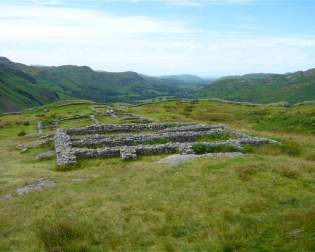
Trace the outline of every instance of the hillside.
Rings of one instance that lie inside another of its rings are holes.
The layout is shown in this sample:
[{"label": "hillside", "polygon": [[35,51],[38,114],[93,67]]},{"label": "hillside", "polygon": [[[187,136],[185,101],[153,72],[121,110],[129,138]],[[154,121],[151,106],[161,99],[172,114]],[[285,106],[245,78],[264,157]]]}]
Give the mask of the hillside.
[{"label": "hillside", "polygon": [[[71,101],[49,104],[21,114],[0,116],[0,171],[2,175],[0,186],[0,251],[21,251],[25,252],[80,251],[94,252],[113,251],[241,251],[245,252],[260,251],[314,251],[315,245],[314,239],[315,225],[314,209],[315,203],[315,140],[314,121],[315,105],[304,105],[291,107],[247,106],[210,101],[200,101],[182,102],[178,100],[134,106],[115,105],[112,109],[118,113],[116,117],[102,114],[110,107],[85,101]],[[221,159],[205,157],[179,164],[162,164],[157,162],[168,154],[143,156],[133,161],[123,161],[119,158],[98,158],[81,160],[79,165],[70,170],[60,171],[56,169],[56,160],[54,156],[38,161],[35,156],[54,149],[48,145],[32,145],[55,131],[46,127],[42,133],[38,132],[37,125],[40,120],[44,126],[55,125],[65,128],[92,125],[96,119],[103,123],[121,124],[138,117],[156,122],[189,122],[211,124],[225,124],[248,134],[280,140],[281,145],[267,145],[259,147],[246,148],[247,154],[235,158]],[[133,119],[125,114],[119,112],[134,113]],[[34,190],[36,185],[43,185],[40,189]]]},{"label": "hillside", "polygon": [[251,74],[240,76],[233,76],[221,78],[210,85],[195,93],[197,97],[210,98],[220,98],[230,100],[259,103],[266,103],[282,101],[293,103],[309,100],[315,100],[315,69],[309,69],[311,70],[285,74]]},{"label": "hillside", "polygon": [[13,111],[20,110],[24,108],[43,104],[61,99],[76,98],[93,100],[97,102],[129,102],[162,96],[173,96],[177,95],[184,96],[189,93],[194,89],[198,88],[199,82],[195,83],[189,82],[190,86],[178,80],[163,79],[152,77],[144,76],[134,72],[127,72],[115,73],[99,71],[95,71],[88,67],[84,66],[74,66],[70,65],[57,67],[30,66],[14,63],[3,57],[0,60],[0,112]]},{"label": "hillside", "polygon": [[193,84],[206,85],[210,83],[211,81],[211,79],[204,79],[194,75],[184,74],[180,74],[182,75],[171,75],[158,77],[163,80],[168,80],[177,81],[184,84]]}]

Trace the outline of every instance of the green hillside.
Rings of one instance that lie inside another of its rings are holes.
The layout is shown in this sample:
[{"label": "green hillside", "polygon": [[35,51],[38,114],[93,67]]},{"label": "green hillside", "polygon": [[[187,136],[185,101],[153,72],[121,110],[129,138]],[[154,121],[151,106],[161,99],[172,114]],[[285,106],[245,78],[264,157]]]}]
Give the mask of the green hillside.
[{"label": "green hillside", "polygon": [[259,103],[266,103],[282,101],[293,103],[309,100],[315,100],[315,69],[309,69],[311,70],[287,74],[250,74],[242,76],[234,76],[222,78],[216,81],[212,84],[197,92],[196,97],[220,98],[230,100]]},{"label": "green hillside", "polygon": [[76,98],[93,100],[97,102],[129,102],[162,96],[172,96],[179,95],[184,96],[197,88],[199,83],[193,83],[181,85],[181,81],[144,76],[134,72],[128,72],[116,73],[95,71],[88,67],[84,66],[69,66],[51,67],[29,66],[14,63],[3,57],[0,60],[0,112],[20,110],[24,108],[43,104],[61,99]]},{"label": "green hillside", "polygon": [[[142,156],[133,161],[123,161],[117,158],[82,160],[79,166],[67,171],[55,170],[56,159],[38,161],[34,158],[37,154],[50,150],[52,146],[40,146],[21,151],[15,147],[20,144],[29,144],[54,131],[47,129],[40,135],[36,129],[38,121],[47,122],[59,120],[59,127],[78,127],[94,124],[89,116],[94,115],[104,123],[125,123],[125,118],[100,116],[95,111],[108,109],[107,105],[97,105],[86,102],[81,103],[68,101],[67,106],[60,102],[43,106],[17,115],[5,115],[0,117],[0,171],[1,175],[0,192],[0,251],[13,252],[34,252],[78,251],[95,252],[121,251],[198,251],[225,252],[229,251],[252,252],[288,252],[297,251],[310,252],[315,250],[315,133],[314,128],[315,104],[290,107],[250,106],[237,105],[211,101],[194,101],[190,102],[170,101],[138,106],[114,106],[113,110],[128,111],[155,121],[222,123],[250,134],[280,140],[282,145],[257,147],[249,150],[244,156],[228,159],[215,159],[206,157],[180,164],[161,164],[156,162],[168,155]],[[49,179],[56,182],[54,186],[22,195],[16,195],[16,189],[42,179]]]}]

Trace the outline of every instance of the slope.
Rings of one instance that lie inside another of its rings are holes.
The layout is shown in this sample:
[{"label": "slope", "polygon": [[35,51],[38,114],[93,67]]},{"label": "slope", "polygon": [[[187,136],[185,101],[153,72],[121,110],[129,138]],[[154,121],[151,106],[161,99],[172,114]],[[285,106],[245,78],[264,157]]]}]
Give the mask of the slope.
[{"label": "slope", "polygon": [[99,71],[95,71],[86,66],[76,66],[70,65],[55,67],[31,66],[15,63],[1,56],[0,61],[0,112],[20,110],[24,108],[43,104],[61,99],[75,98],[90,99],[99,102],[129,102],[162,96],[169,96],[184,95],[197,88],[193,86],[181,86],[179,80],[162,80],[158,78],[145,76],[139,74],[135,72],[122,72],[118,73]]},{"label": "slope", "polygon": [[286,74],[252,74],[240,76],[234,76],[222,78],[214,82],[212,85],[208,86],[201,90],[196,92],[197,97],[221,98],[231,100],[259,103],[267,103],[281,101],[287,101],[293,103],[309,100],[315,100],[315,69],[311,69],[309,70]]}]

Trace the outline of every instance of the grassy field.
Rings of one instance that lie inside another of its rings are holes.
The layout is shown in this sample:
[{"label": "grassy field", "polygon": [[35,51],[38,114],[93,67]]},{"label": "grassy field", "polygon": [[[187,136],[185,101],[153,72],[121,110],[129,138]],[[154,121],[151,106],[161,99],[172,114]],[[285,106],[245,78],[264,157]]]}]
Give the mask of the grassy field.
[{"label": "grassy field", "polygon": [[[52,147],[35,148],[22,153],[15,147],[19,144],[37,140],[36,126],[38,121],[54,122],[58,119],[79,115],[85,118],[62,121],[61,126],[70,127],[93,124],[88,115],[93,114],[92,104],[61,106],[52,105],[15,115],[0,116],[0,251],[80,251],[89,252],[112,251],[203,251],[218,252],[241,251],[291,251],[315,251],[315,105],[308,105],[288,108],[280,107],[253,107],[206,101],[185,102],[169,101],[133,107],[118,106],[120,108],[156,121],[180,121],[210,123],[223,123],[255,135],[274,138],[282,142],[283,146],[267,146],[249,149],[246,155],[232,159],[218,160],[203,158],[182,164],[170,165],[156,163],[162,156],[140,157],[137,161],[123,162],[119,158],[83,160],[75,170],[61,172],[56,170],[55,160],[35,161],[35,155]],[[4,199],[4,195],[13,194],[17,188],[41,178],[54,178],[57,186],[38,192],[33,192],[23,196],[15,196],[10,199]],[[98,119],[105,123],[122,123],[121,118],[103,117]],[[44,134],[53,132],[49,129]]]}]

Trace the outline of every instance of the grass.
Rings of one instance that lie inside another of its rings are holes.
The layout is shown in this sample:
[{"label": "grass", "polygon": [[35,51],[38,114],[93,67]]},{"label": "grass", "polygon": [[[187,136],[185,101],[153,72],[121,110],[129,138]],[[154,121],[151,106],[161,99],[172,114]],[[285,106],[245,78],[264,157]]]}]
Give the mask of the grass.
[{"label": "grass", "polygon": [[[69,171],[55,171],[55,159],[38,162],[35,158],[36,154],[50,149],[42,146],[22,154],[15,148],[17,144],[26,143],[37,139],[36,130],[37,115],[42,113],[41,109],[25,114],[0,117],[2,127],[0,129],[0,197],[14,193],[17,188],[40,178],[54,178],[57,182],[55,187],[6,200],[0,199],[0,251],[86,251],[90,252],[109,251],[212,251],[216,252],[237,251],[315,251],[315,209],[315,137],[307,123],[300,125],[293,123],[284,127],[280,125],[260,128],[252,114],[256,108],[208,102],[195,102],[189,116],[185,116],[180,113],[188,103],[162,102],[155,105],[145,105],[128,109],[156,120],[171,121],[181,120],[208,123],[226,123],[252,134],[280,140],[284,144],[275,146],[271,145],[248,149],[249,153],[238,158],[219,160],[203,158],[182,164],[168,165],[155,163],[166,155],[141,157],[134,162],[122,162],[119,158],[82,160],[76,168]],[[65,116],[77,112],[80,108],[76,105],[58,108],[50,106],[50,112]],[[300,106],[300,117],[307,121],[307,117],[315,111],[315,106]],[[281,108],[268,108],[269,116],[276,116]],[[290,108],[284,111],[288,114],[295,113],[297,108]],[[88,105],[82,104],[82,110],[90,114]],[[82,123],[75,120],[70,122],[75,126]],[[16,136],[21,131],[27,132],[25,136]],[[222,121],[217,120],[219,113]],[[152,106],[153,112],[148,113]],[[27,120],[30,124],[24,125]]]},{"label": "grass", "polygon": [[222,133],[215,134],[199,137],[197,140],[200,142],[205,142],[222,141],[227,140],[233,138],[235,138],[229,133],[224,133],[226,132]]},{"label": "grass", "polygon": [[201,143],[197,143],[192,146],[194,153],[199,154],[211,153],[232,152],[240,152],[240,148],[234,147],[236,146],[220,144],[216,145],[210,145]]}]

